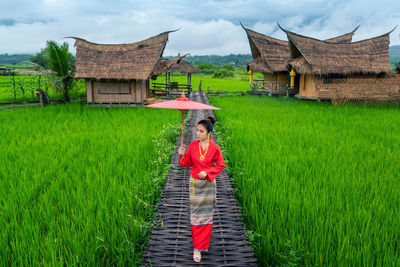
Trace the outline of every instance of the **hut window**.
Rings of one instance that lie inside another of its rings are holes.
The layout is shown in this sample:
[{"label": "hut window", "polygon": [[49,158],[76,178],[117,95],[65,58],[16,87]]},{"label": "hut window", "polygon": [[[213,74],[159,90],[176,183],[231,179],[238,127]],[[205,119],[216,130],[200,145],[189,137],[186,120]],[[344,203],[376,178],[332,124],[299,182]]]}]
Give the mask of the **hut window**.
[{"label": "hut window", "polygon": [[130,87],[128,82],[99,82],[98,85],[98,90],[99,94],[130,94]]},{"label": "hut window", "polygon": [[326,84],[333,84],[346,83],[347,79],[347,76],[342,74],[326,74],[328,75],[323,75],[323,83]]}]

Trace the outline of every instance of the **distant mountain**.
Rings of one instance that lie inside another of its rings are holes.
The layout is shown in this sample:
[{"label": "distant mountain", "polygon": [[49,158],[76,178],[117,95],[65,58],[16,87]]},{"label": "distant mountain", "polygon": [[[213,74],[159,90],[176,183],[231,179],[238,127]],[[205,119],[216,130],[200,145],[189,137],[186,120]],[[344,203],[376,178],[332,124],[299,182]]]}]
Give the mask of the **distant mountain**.
[{"label": "distant mountain", "polygon": [[390,46],[389,50],[390,60],[390,64],[396,66],[399,64],[400,60],[400,45],[392,45],[394,46]]},{"label": "distant mountain", "polygon": [[193,65],[200,64],[198,63],[206,64],[221,65],[228,64],[236,66],[244,66],[246,61],[247,62],[248,62],[252,60],[252,55],[250,54],[232,54],[224,56],[214,55],[192,56],[186,56],[183,60],[187,61]]},{"label": "distant mountain", "polygon": [[[252,61],[252,54],[231,54],[224,56],[215,55],[193,56],[187,56],[183,59],[194,65],[200,63],[204,63],[216,65],[221,65],[228,64],[236,66],[244,66],[246,62]],[[7,54],[0,54],[0,64],[18,64],[24,61],[28,61],[32,54],[15,54],[11,55]],[[400,61],[400,45],[394,45],[389,47],[390,61],[390,65],[396,66]],[[171,58],[170,56],[166,58]]]},{"label": "distant mountain", "polygon": [[[212,55],[198,56],[188,56],[183,59],[187,61],[194,65],[200,63],[204,63],[216,65],[220,65],[229,64],[238,66],[245,65],[244,62],[248,62],[253,59],[251,54],[238,54],[236,55],[233,54],[225,56]],[[390,64],[396,67],[400,60],[400,45],[394,45],[389,47]]]},{"label": "distant mountain", "polygon": [[0,54],[0,64],[10,64],[12,65],[19,64],[24,61],[28,61],[32,54],[14,54],[10,55],[6,53],[7,54]]}]

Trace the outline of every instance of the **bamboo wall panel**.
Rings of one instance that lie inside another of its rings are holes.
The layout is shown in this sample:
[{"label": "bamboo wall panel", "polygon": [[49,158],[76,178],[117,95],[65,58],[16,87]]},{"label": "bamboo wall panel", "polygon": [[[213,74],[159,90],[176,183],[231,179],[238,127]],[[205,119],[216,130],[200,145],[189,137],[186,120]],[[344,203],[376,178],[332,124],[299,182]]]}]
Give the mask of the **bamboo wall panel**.
[{"label": "bamboo wall panel", "polygon": [[385,100],[400,99],[400,75],[395,75],[388,77],[377,78],[376,75],[372,76],[366,76],[354,75],[348,77],[346,81],[347,82],[335,84],[336,83],[328,84],[323,84],[323,78],[318,78],[316,81],[317,90],[319,91],[319,98],[326,98],[337,97],[345,99],[367,99]]},{"label": "bamboo wall panel", "polygon": [[[139,84],[143,84],[144,81],[117,82],[113,81],[112,82],[104,81],[93,80],[92,84],[91,82],[86,82],[87,93],[88,99],[88,103],[141,103],[145,98],[141,97],[143,93],[145,96],[145,87],[136,86]],[[90,95],[89,92],[93,92],[93,95],[91,97],[91,102],[89,102]],[[141,88],[144,92],[140,92]]]}]

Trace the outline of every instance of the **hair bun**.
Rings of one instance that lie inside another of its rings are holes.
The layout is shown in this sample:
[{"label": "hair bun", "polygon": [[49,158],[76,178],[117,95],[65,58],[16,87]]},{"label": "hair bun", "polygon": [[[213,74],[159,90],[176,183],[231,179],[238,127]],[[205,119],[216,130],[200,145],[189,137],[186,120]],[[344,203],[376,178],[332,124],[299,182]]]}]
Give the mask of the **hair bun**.
[{"label": "hair bun", "polygon": [[207,117],[207,121],[208,120],[214,125],[215,125],[216,119],[210,116],[211,117]]}]

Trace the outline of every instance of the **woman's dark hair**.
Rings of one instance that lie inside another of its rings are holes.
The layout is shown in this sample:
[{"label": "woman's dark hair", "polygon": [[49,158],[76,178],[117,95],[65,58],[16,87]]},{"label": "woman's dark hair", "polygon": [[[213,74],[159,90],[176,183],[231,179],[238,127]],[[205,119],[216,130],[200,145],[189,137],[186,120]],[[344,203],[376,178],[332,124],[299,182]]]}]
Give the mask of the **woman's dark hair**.
[{"label": "woman's dark hair", "polygon": [[202,124],[206,129],[208,133],[211,132],[212,132],[213,128],[214,125],[216,120],[212,117],[208,117],[208,118],[202,120],[198,122],[198,124]]}]

